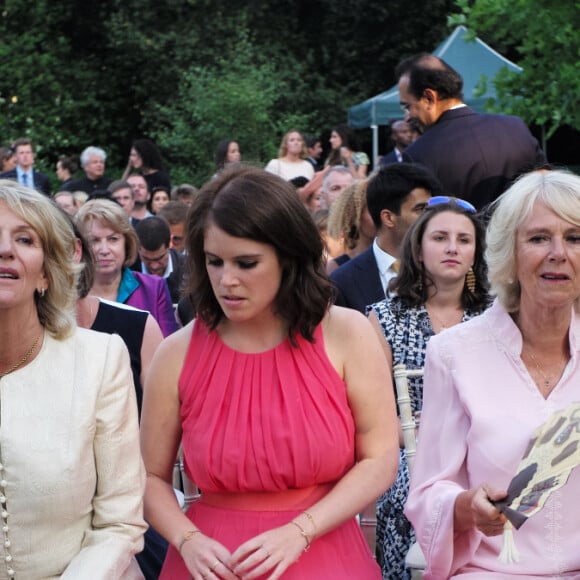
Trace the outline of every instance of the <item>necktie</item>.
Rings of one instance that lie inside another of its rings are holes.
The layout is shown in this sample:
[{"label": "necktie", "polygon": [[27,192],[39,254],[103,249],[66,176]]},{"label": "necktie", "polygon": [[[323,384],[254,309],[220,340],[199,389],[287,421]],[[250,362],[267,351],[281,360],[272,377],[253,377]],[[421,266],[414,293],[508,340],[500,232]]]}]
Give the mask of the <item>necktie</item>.
[{"label": "necktie", "polygon": [[26,186],[28,185],[28,177],[27,173],[22,173],[22,184]]},{"label": "necktie", "polygon": [[400,267],[400,262],[399,260],[395,260],[392,264],[392,268],[398,275]]}]

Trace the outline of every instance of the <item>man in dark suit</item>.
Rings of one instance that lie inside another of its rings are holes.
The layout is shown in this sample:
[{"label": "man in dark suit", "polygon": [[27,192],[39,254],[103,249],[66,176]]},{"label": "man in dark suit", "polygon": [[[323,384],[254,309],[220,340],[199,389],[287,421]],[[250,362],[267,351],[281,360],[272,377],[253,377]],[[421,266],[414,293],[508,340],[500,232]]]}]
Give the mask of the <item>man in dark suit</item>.
[{"label": "man in dark suit", "polygon": [[401,105],[406,114],[404,119],[418,121],[426,127],[425,133],[405,150],[403,157],[405,161],[420,162],[427,166],[442,183],[445,193],[468,200],[478,209],[482,209],[499,196],[517,176],[546,163],[545,155],[523,121],[518,117],[503,115],[477,114],[462,102],[463,81],[459,73],[442,60],[430,54],[421,54],[401,62],[397,68],[396,75],[399,80],[399,96]]},{"label": "man in dark suit", "polygon": [[178,303],[181,297],[185,265],[185,257],[169,247],[170,243],[170,228],[166,220],[160,217],[155,216],[139,222],[135,228],[140,244],[137,261],[131,266],[132,270],[165,278],[174,304]]},{"label": "man in dark suit", "polygon": [[409,228],[421,214],[431,196],[441,193],[440,185],[432,174],[421,165],[403,162],[383,166],[369,179],[366,193],[368,210],[377,228],[377,236],[372,245],[360,255],[347,262],[333,272],[330,277],[335,287],[335,304],[355,309],[365,314],[366,306],[384,299],[390,281],[397,273],[399,249],[402,239]]},{"label": "man in dark suit", "polygon": [[413,133],[409,124],[403,120],[398,120],[391,123],[390,138],[394,146],[393,150],[381,158],[380,165],[386,165],[390,163],[403,162],[403,151],[412,143],[413,137]]},{"label": "man in dark suit", "polygon": [[16,140],[12,147],[16,158],[16,166],[13,170],[0,174],[0,178],[14,180],[21,184],[32,188],[50,197],[51,191],[50,180],[46,175],[33,169],[34,161],[34,154],[31,140],[26,138],[21,138]]}]

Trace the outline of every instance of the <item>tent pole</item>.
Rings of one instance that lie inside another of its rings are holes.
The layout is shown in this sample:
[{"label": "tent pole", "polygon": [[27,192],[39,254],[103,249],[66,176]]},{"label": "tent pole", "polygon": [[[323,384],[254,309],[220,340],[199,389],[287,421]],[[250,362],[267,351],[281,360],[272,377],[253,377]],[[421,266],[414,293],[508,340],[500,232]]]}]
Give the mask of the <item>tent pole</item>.
[{"label": "tent pole", "polygon": [[373,168],[375,171],[378,167],[378,155],[379,157],[378,148],[378,141],[379,143],[378,134],[378,125],[371,125],[372,132],[373,162]]}]

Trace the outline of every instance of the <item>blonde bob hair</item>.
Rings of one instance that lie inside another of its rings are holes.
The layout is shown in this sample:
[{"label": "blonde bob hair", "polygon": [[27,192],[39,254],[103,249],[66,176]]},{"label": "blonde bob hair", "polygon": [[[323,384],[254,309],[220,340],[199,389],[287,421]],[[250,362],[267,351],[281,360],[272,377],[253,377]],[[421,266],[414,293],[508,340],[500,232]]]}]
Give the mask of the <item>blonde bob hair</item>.
[{"label": "blonde bob hair", "polygon": [[125,210],[114,201],[106,199],[95,199],[87,202],[81,207],[75,216],[75,221],[83,237],[87,237],[89,224],[93,221],[97,221],[102,225],[110,228],[119,234],[123,235],[125,242],[125,257],[124,266],[128,267],[134,263],[137,257],[138,247],[138,239],[134,229],[131,225],[129,218]]},{"label": "blonde bob hair", "polygon": [[9,180],[0,180],[0,201],[5,203],[11,211],[28,224],[40,238],[44,255],[43,266],[47,282],[47,288],[43,297],[36,293],[34,298],[40,323],[56,340],[61,340],[71,335],[76,327],[75,308],[77,295],[76,288],[77,280],[82,267],[74,262],[76,239],[69,219],[48,197],[32,189]]},{"label": "blonde bob hair", "polygon": [[[486,258],[488,266],[488,275],[492,290],[500,302],[508,312],[518,312],[520,304],[521,287],[516,272],[516,239],[518,231],[531,214],[536,203],[541,202],[561,218],[577,227],[580,227],[580,177],[569,172],[561,170],[547,171],[542,170],[529,173],[518,179],[492,206],[493,213],[487,231],[487,243]],[[575,301],[576,310],[580,310],[580,296]]]}]

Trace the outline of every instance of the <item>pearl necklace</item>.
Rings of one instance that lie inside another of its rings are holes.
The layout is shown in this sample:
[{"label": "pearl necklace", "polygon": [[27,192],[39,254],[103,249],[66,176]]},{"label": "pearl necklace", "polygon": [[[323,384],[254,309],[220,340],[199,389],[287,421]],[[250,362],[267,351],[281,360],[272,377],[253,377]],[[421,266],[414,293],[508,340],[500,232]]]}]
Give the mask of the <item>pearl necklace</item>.
[{"label": "pearl necklace", "polygon": [[21,359],[14,365],[10,369],[3,373],[0,373],[0,380],[7,375],[12,373],[22,366],[31,356],[36,348],[39,341],[41,335],[38,335],[33,342],[31,347]]}]

